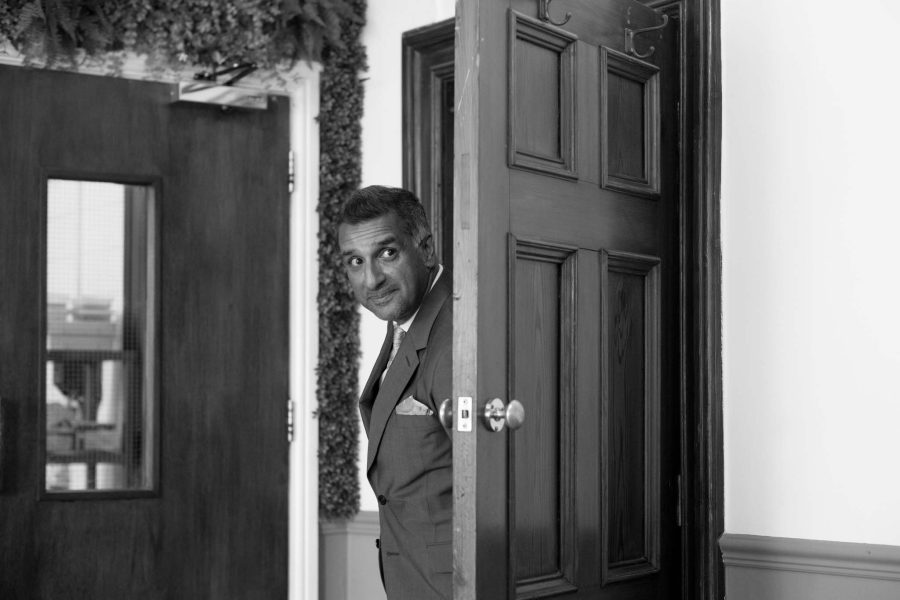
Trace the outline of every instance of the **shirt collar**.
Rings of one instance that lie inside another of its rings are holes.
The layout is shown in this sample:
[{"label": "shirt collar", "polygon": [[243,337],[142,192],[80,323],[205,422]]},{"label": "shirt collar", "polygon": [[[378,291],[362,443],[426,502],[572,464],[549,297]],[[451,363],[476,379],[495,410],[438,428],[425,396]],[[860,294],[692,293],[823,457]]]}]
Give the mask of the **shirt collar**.
[{"label": "shirt collar", "polygon": [[[407,320],[401,323],[393,322],[395,328],[399,328],[405,330],[403,331],[408,332],[415,318],[419,311],[418,307],[413,315]],[[432,289],[440,277],[443,271],[443,266],[439,264],[438,266],[437,273],[434,278],[430,286],[428,292]]]}]

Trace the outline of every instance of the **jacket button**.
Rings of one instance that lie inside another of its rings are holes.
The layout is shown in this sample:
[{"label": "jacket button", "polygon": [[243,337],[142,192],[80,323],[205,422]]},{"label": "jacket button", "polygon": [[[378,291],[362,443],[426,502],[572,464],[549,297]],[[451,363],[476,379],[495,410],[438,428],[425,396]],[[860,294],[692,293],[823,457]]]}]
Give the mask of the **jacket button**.
[{"label": "jacket button", "polygon": [[381,505],[385,505],[387,504],[387,500],[385,496],[383,495],[379,495],[377,496],[377,500]]}]

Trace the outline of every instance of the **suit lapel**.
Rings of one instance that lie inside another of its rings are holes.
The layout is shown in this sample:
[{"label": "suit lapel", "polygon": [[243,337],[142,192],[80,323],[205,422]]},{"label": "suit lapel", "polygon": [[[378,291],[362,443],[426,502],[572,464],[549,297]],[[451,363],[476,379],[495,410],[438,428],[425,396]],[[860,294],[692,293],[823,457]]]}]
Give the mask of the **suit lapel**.
[{"label": "suit lapel", "polygon": [[359,408],[363,424],[368,435],[373,406],[377,392],[378,392],[382,374],[387,364],[392,347],[393,328],[393,324],[388,321],[386,337],[380,352],[361,395],[359,402]]},{"label": "suit lapel", "polygon": [[[433,323],[445,301],[449,297],[452,285],[452,277],[446,268],[434,286],[426,295],[409,331],[405,337],[392,364],[377,392],[371,414],[371,420],[367,430],[369,438],[367,461],[367,472],[373,464],[387,423],[404,390],[413,376],[419,363],[419,352],[426,347]],[[372,374],[369,379],[380,376],[382,370]],[[391,339],[386,342],[390,354]],[[389,337],[393,328],[389,326]]]}]

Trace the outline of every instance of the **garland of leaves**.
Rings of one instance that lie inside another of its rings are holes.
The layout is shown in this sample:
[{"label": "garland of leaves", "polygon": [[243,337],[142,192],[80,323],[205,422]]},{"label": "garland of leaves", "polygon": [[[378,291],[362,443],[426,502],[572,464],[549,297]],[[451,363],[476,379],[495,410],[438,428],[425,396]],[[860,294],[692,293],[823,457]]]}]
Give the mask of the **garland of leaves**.
[{"label": "garland of leaves", "polygon": [[366,0],[350,0],[356,17],[345,24],[341,44],[326,48],[321,76],[319,123],[320,127],[319,280],[318,304],[319,312],[318,416],[319,420],[319,492],[321,516],[328,519],[353,517],[359,510],[358,447],[359,428],[357,415],[359,340],[359,315],[342,266],[336,231],[341,207],[350,193],[359,187],[361,176],[361,119],[363,108],[363,84],[359,73],[366,69],[366,53],[359,39],[366,8]]},{"label": "garland of leaves", "polygon": [[265,68],[286,60],[292,62],[299,59],[320,60],[326,47],[342,44],[342,29],[347,22],[359,23],[361,18],[349,0],[4,0],[0,4],[0,39],[5,38],[24,55],[27,64],[42,60],[49,66],[74,64],[79,50],[92,55],[124,50],[147,55],[157,62],[216,65],[226,62],[253,63]]}]

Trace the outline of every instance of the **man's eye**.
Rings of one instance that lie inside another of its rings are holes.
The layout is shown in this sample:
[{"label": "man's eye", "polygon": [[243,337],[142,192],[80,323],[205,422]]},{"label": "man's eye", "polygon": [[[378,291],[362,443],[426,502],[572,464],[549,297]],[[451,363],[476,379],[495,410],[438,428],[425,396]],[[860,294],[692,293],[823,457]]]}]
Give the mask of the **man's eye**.
[{"label": "man's eye", "polygon": [[380,255],[381,258],[392,258],[396,256],[397,254],[397,250],[393,248],[386,248],[384,249],[383,249]]},{"label": "man's eye", "polygon": [[362,260],[358,257],[351,257],[346,262],[347,266],[352,267],[357,267],[362,265]]}]

